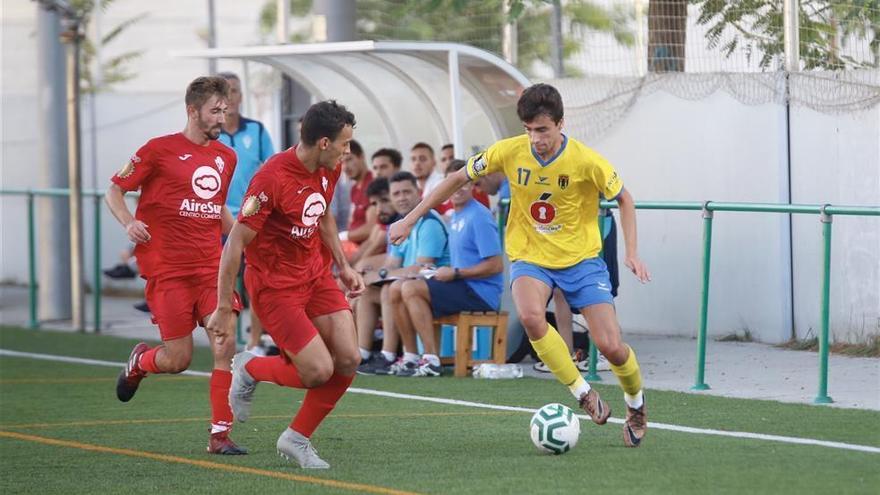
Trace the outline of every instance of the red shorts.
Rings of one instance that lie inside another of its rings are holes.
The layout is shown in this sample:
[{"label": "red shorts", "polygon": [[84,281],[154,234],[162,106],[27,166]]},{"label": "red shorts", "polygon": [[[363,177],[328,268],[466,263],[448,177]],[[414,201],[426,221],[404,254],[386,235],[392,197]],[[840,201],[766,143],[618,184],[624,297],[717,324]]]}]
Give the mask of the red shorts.
[{"label": "red shorts", "polygon": [[344,310],[352,311],[350,305],[333,277],[327,272],[311,282],[282,289],[262,287],[256,276],[247,276],[254,271],[248,271],[245,275],[245,283],[251,299],[252,308],[259,316],[264,328],[271,336],[278,347],[296,355],[317,335],[318,331],[310,319]]},{"label": "red shorts", "polygon": [[[152,314],[152,322],[159,326],[162,341],[174,340],[190,335],[197,326],[216,309],[217,297],[217,275],[198,275],[190,278],[147,279],[145,291],[146,300]],[[232,304],[234,311],[240,312],[242,307],[238,294],[234,292]]]}]

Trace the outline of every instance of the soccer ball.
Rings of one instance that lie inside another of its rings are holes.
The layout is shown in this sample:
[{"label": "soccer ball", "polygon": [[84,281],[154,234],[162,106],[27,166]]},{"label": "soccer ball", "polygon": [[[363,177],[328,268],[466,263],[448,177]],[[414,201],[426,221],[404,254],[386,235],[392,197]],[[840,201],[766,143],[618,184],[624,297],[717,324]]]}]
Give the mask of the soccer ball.
[{"label": "soccer ball", "polygon": [[535,412],[530,422],[530,432],[531,440],[538,449],[545,453],[562,454],[574,448],[577,443],[580,432],[580,426],[578,418],[569,407],[555,402],[544,406]]}]

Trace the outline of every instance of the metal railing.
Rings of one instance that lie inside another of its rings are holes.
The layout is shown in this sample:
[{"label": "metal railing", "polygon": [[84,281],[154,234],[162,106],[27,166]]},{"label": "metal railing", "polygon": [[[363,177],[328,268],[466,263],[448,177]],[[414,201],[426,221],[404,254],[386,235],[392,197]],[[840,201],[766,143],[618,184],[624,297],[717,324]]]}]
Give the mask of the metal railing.
[{"label": "metal railing", "polygon": [[[695,382],[691,390],[705,390],[710,388],[705,379],[709,292],[711,265],[712,226],[715,211],[797,214],[818,214],[822,225],[823,247],[821,290],[820,333],[818,337],[819,349],[819,387],[814,403],[829,403],[833,401],[827,392],[829,340],[830,270],[832,225],[833,215],[868,216],[880,216],[880,206],[848,206],[755,203],[708,202],[637,202],[636,209],[678,211],[701,211],[703,219],[702,252],[702,280],[699,329],[697,339],[697,365]],[[35,197],[65,197],[70,194],[68,189],[0,189],[0,195],[26,196],[28,213],[29,321],[30,328],[38,328],[37,309]],[[92,197],[94,204],[94,252],[93,287],[95,296],[93,301],[94,321],[94,332],[101,332],[101,219],[103,191],[83,190],[82,197]],[[499,229],[503,236],[508,203],[502,200],[499,217]],[[595,346],[590,346],[590,369],[595,371],[597,358]],[[617,202],[602,201],[600,206],[604,208],[617,208]],[[586,377],[590,380],[601,380],[596,372],[592,371]],[[241,322],[239,318],[239,344]]]},{"label": "metal railing", "polygon": [[[35,197],[70,197],[70,190],[58,188],[43,188],[41,189],[0,189],[0,196],[25,196],[27,204],[28,239],[28,278],[29,300],[29,327],[35,329],[39,327],[39,323],[37,315],[36,242]],[[102,290],[101,253],[101,212],[103,208],[101,201],[104,195],[104,191],[82,190],[82,198],[92,197],[94,209],[93,215],[94,227],[93,237],[94,243],[94,250],[93,257],[94,263],[92,280],[94,297],[93,305],[94,317],[94,332],[100,332],[101,324],[101,299],[100,295]]]},{"label": "metal railing", "polygon": [[[756,203],[708,202],[636,202],[636,208],[647,210],[688,211],[701,211],[703,218],[702,247],[702,280],[700,310],[700,320],[697,341],[697,364],[695,383],[690,389],[695,390],[706,390],[710,388],[705,380],[709,293],[709,285],[711,269],[711,251],[713,219],[715,211],[797,214],[818,214],[822,225],[823,249],[821,288],[820,333],[818,337],[819,351],[819,380],[818,391],[813,403],[821,404],[834,402],[828,394],[829,320],[830,294],[830,272],[832,221],[834,215],[867,216],[880,216],[880,206],[849,206]],[[589,356],[591,370],[585,378],[589,380],[602,381],[596,372],[597,354],[595,346],[591,344]],[[601,201],[600,208],[617,208],[617,202]],[[499,209],[504,215],[509,207],[507,202],[502,202]],[[499,227],[503,234],[504,224],[499,219]]]}]

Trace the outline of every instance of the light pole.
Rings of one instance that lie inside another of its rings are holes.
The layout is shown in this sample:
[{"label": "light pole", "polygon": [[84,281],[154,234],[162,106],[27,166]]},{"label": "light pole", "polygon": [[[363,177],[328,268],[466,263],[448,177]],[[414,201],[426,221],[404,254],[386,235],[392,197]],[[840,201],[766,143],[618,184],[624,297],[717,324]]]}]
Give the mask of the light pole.
[{"label": "light pole", "polygon": [[68,148],[69,210],[71,283],[72,321],[73,328],[80,331],[85,331],[85,307],[83,279],[82,176],[80,150],[81,138],[79,104],[80,89],[79,84],[79,51],[82,38],[83,19],[81,14],[74,10],[66,0],[37,0],[44,9],[55,11],[61,15],[62,31],[59,37],[65,48],[66,71],[67,142]]}]

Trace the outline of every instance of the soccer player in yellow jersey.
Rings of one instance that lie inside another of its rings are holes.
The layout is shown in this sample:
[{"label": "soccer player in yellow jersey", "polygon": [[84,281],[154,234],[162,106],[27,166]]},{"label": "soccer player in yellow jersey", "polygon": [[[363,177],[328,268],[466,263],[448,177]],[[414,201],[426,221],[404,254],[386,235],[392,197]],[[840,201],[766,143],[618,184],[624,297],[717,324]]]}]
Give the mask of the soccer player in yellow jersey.
[{"label": "soccer player in yellow jersey", "polygon": [[450,175],[406,217],[392,225],[389,231],[390,242],[397,244],[405,239],[418,219],[445,200],[464,184],[494,172],[503,172],[511,186],[511,204],[506,236],[506,251],[512,262],[511,271],[512,294],[520,319],[535,350],[559,381],[568,387],[581,406],[597,424],[605,424],[611,413],[610,407],[582,377],[569,356],[567,347],[557,331],[545,320],[545,309],[554,288],[560,288],[573,310],[579,310],[588,322],[593,341],[608,360],[624,391],[627,412],[623,432],[624,444],[630,447],[638,447],[648,429],[641,375],[634,351],[623,342],[613,303],[607,266],[598,255],[602,246],[598,217],[599,195],[618,202],[626,249],[625,264],[643,284],[651,279],[648,270],[638,256],[634,200],[611,165],[596,152],[563,133],[563,104],[559,93],[553,86],[538,84],[525,89],[518,102],[517,113],[525,128],[525,134],[496,142],[484,152],[470,158],[466,167]]}]

